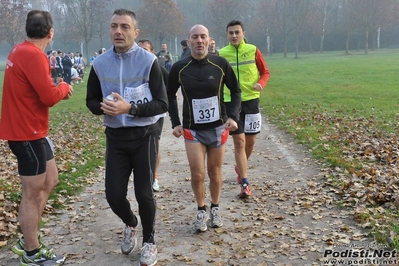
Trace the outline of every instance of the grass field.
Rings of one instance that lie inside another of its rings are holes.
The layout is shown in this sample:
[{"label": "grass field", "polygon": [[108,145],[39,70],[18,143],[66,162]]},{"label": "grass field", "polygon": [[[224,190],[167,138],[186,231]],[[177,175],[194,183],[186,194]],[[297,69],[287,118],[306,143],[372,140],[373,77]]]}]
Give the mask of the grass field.
[{"label": "grass field", "polygon": [[[322,54],[300,54],[300,59],[294,59],[292,55],[284,58],[279,54],[265,57],[271,73],[271,79],[261,95],[261,106],[268,120],[295,136],[298,142],[305,144],[315,157],[332,169],[330,177],[324,181],[336,189],[342,200],[336,204],[342,207],[355,209],[355,203],[365,207],[359,212],[359,205],[353,212],[354,219],[360,223],[371,223],[370,231],[379,241],[384,242],[389,237],[389,241],[395,248],[399,247],[398,211],[387,207],[383,223],[380,214],[372,211],[380,206],[384,207],[395,199],[395,191],[387,192],[386,183],[372,182],[364,177],[371,176],[371,169],[377,169],[379,173],[390,173],[390,178],[398,180],[399,152],[396,143],[399,132],[399,50],[381,50],[365,55],[359,51],[346,56],[341,52],[326,52]],[[75,92],[71,100],[63,101],[51,109],[51,135],[60,149],[57,149],[62,183],[57,189],[60,196],[54,199],[55,205],[62,205],[63,200],[76,192],[89,181],[87,176],[98,167],[103,166],[103,156],[104,136],[100,118],[90,114],[85,105],[85,83],[74,86]],[[362,183],[367,188],[362,194],[367,194],[367,198],[360,197],[355,199],[346,191],[352,191],[353,187],[349,181]],[[7,193],[6,198],[17,200],[19,196],[14,193]],[[378,196],[384,189],[384,197],[376,196],[370,192],[370,186]],[[371,143],[366,151],[362,150],[365,143]],[[0,71],[1,82],[4,72]]]}]

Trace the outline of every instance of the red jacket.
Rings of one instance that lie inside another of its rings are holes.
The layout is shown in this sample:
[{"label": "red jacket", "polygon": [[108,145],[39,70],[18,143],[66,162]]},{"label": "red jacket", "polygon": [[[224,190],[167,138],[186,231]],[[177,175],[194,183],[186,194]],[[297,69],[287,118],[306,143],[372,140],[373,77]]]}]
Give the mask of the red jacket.
[{"label": "red jacket", "polygon": [[24,41],[13,48],[7,59],[4,77],[2,101],[2,110],[0,120],[0,139],[18,141],[25,141],[35,140],[46,137],[48,133],[49,109],[65,97],[69,91],[69,85],[65,83],[60,83],[58,87],[54,85],[50,76],[51,71],[50,68],[48,58],[44,52],[30,42]]}]

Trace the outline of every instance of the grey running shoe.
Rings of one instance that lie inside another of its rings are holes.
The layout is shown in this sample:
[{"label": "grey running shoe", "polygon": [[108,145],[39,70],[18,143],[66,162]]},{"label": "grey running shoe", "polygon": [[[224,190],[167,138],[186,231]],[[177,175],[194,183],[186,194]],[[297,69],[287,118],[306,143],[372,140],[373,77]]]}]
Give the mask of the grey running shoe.
[{"label": "grey running shoe", "polygon": [[[25,251],[24,250],[25,246],[24,239],[23,237],[20,237],[15,245],[11,248],[12,252],[20,256],[22,256],[23,255]],[[38,236],[39,244],[43,245],[41,246],[43,247],[47,247],[44,244],[42,237],[39,234]]]},{"label": "grey running shoe", "polygon": [[223,221],[222,221],[219,209],[219,207],[212,207],[210,211],[210,219],[209,223],[210,227],[215,228],[217,228],[223,226]]},{"label": "grey running shoe", "polygon": [[144,243],[141,249],[141,254],[140,259],[139,266],[152,266],[156,264],[157,262],[157,249],[155,244],[149,243]]},{"label": "grey running shoe", "polygon": [[207,229],[207,223],[206,225],[208,218],[208,214],[203,210],[199,210],[197,213],[196,217],[196,221],[194,225],[194,230],[198,232],[205,232]]},{"label": "grey running shoe", "polygon": [[121,246],[121,250],[123,254],[127,255],[131,253],[136,247],[137,245],[137,238],[135,237],[136,231],[134,228],[127,225],[126,226],[124,230]]},{"label": "grey running shoe", "polygon": [[40,248],[38,252],[32,256],[27,256],[26,252],[25,254],[25,251],[20,260],[20,266],[43,266],[41,265],[54,266],[61,265],[65,262],[65,257],[56,255],[46,247],[40,246]]}]

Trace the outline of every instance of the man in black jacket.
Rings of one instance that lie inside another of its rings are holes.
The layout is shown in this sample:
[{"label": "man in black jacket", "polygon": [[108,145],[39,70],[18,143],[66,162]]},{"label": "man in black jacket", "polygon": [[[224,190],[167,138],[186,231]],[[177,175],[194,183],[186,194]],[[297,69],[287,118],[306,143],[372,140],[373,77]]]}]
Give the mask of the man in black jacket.
[{"label": "man in black jacket", "polygon": [[180,59],[182,59],[186,57],[191,55],[191,50],[189,46],[188,48],[187,40],[182,40],[180,44],[181,44],[182,48],[182,51]]},{"label": "man in black jacket", "polygon": [[73,66],[72,62],[68,54],[66,52],[65,54],[62,58],[61,63],[62,61],[63,71],[63,77],[65,82],[69,84],[71,84],[71,69]]}]

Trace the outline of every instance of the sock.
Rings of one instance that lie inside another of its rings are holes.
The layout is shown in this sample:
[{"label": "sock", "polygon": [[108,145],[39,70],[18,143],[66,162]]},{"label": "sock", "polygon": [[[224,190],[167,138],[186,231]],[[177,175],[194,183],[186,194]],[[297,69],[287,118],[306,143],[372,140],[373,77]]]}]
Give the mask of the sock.
[{"label": "sock", "polygon": [[210,206],[211,209],[215,207],[219,207],[219,204],[213,204],[211,201],[211,208]]},{"label": "sock", "polygon": [[242,184],[246,184],[249,185],[248,178],[242,178]]},{"label": "sock", "polygon": [[202,210],[205,211],[206,211],[206,209],[205,205],[201,207],[199,205],[198,207],[198,211]]},{"label": "sock", "polygon": [[31,251],[26,251],[25,249],[27,256],[29,256],[30,257],[34,255],[40,250],[41,246],[41,244],[39,247]]}]

